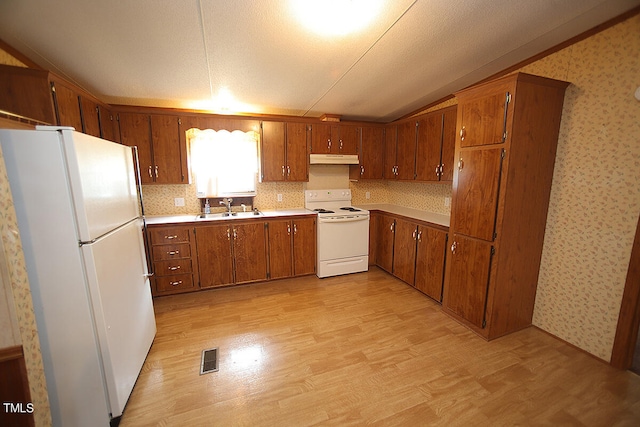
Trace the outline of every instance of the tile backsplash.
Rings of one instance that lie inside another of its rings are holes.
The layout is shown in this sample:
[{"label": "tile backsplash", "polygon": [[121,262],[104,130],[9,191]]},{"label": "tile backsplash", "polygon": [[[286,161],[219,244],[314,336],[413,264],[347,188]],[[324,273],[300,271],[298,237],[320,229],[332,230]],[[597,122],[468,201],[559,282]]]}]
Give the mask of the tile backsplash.
[{"label": "tile backsplash", "polygon": [[[352,203],[356,205],[372,203],[389,203],[444,214],[450,214],[450,207],[445,206],[445,197],[451,197],[451,183],[434,184],[426,183],[400,182],[377,180],[350,182],[348,178],[348,165],[319,165],[311,167],[309,182],[277,182],[257,183],[257,195],[254,199],[254,206],[262,210],[279,210],[304,208],[304,191],[308,189],[350,188],[352,192]],[[146,215],[174,215],[197,214],[202,210],[196,195],[195,185],[143,185],[143,196]],[[184,199],[184,206],[175,206],[175,199]],[[212,212],[223,211],[224,207],[212,206]],[[282,195],[282,201],[278,201],[278,195]]]}]

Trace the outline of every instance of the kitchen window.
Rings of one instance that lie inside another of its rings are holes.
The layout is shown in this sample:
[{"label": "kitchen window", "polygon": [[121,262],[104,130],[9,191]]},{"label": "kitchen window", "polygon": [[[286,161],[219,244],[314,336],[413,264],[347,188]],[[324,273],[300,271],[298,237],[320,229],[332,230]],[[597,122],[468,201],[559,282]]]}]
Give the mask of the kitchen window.
[{"label": "kitchen window", "polygon": [[253,131],[245,132],[239,131],[190,129],[187,133],[189,145],[191,171],[196,185],[197,197],[201,198],[214,197],[245,196],[255,196],[258,170],[258,144],[259,134]]}]

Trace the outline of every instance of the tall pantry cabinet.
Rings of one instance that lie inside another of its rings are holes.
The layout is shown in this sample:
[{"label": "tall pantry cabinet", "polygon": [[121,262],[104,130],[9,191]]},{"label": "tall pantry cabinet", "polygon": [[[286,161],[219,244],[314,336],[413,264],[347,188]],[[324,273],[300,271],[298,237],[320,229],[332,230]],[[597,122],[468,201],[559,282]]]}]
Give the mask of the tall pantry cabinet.
[{"label": "tall pantry cabinet", "polygon": [[488,340],[519,330],[531,325],[555,159],[565,89],[569,83],[521,73],[517,73],[455,93],[458,103],[455,157],[457,164],[454,172],[448,261],[446,268],[443,302],[443,310]]}]

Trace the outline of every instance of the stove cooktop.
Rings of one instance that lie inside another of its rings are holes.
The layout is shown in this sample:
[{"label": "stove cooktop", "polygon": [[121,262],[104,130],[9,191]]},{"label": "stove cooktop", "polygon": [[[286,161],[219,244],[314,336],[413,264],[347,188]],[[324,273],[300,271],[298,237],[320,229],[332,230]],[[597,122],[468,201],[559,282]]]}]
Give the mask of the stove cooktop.
[{"label": "stove cooktop", "polygon": [[334,211],[321,208],[317,209],[314,209],[314,212],[323,213],[335,213]]},{"label": "stove cooktop", "polygon": [[353,212],[361,212],[361,210],[353,207],[341,207],[340,210],[343,210]]}]

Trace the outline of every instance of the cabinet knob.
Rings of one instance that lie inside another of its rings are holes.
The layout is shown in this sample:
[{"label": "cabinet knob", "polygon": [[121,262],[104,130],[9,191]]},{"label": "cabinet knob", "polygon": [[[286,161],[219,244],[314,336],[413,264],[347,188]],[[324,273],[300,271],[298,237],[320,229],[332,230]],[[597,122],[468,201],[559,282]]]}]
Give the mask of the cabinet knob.
[{"label": "cabinet knob", "polygon": [[339,141],[339,149],[342,150],[343,148],[343,141],[341,138]]},{"label": "cabinet knob", "polygon": [[297,226],[294,222],[293,226],[294,234],[297,234]]},{"label": "cabinet knob", "polygon": [[454,241],[451,246],[451,251],[454,255],[457,247],[457,242]]},{"label": "cabinet knob", "polygon": [[464,162],[462,158],[460,158],[458,164],[458,170],[460,171],[462,170],[464,166]]},{"label": "cabinet knob", "polygon": [[181,280],[177,281],[173,281],[168,283],[172,286],[177,286],[183,283],[183,281]]},{"label": "cabinet knob", "polygon": [[418,242],[421,242],[421,239],[422,231],[419,231],[417,235],[417,238]]},{"label": "cabinet knob", "polygon": [[414,229],[413,234],[412,232],[412,237],[415,241],[417,238],[417,230]]},{"label": "cabinet knob", "polygon": [[164,236],[165,239],[169,239],[170,240],[175,239],[179,236],[175,235],[170,235],[172,236]]},{"label": "cabinet knob", "polygon": [[158,167],[156,164],[155,169],[155,178],[158,178],[159,174],[158,171]]},{"label": "cabinet knob", "polygon": [[167,254],[171,256],[177,255],[179,254],[179,250],[174,250],[176,251],[168,251]]},{"label": "cabinet knob", "polygon": [[464,126],[460,129],[460,137],[461,141],[464,141],[466,134],[466,130]]},{"label": "cabinet knob", "polygon": [[331,148],[331,144],[332,145],[331,139],[329,139],[327,140],[328,144],[328,150],[332,149]]},{"label": "cabinet knob", "polygon": [[287,177],[290,177],[290,166],[287,166]]},{"label": "cabinet knob", "polygon": [[284,178],[285,174],[285,167],[283,164],[282,169],[282,175]]},{"label": "cabinet knob", "polygon": [[177,270],[181,268],[181,266],[170,266],[169,265],[168,270],[173,271]]},{"label": "cabinet knob", "polygon": [[287,225],[287,233],[289,236],[291,232],[291,228],[290,225]]},{"label": "cabinet knob", "polygon": [[148,172],[149,178],[153,178],[152,171],[152,166],[150,165],[148,169]]},{"label": "cabinet knob", "polygon": [[361,170],[360,175],[363,176],[364,174],[365,169],[363,165],[361,165],[360,168]]}]

